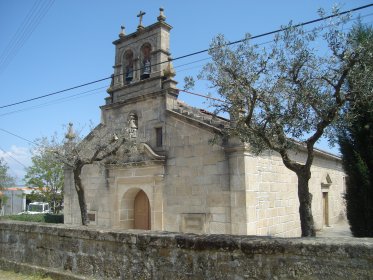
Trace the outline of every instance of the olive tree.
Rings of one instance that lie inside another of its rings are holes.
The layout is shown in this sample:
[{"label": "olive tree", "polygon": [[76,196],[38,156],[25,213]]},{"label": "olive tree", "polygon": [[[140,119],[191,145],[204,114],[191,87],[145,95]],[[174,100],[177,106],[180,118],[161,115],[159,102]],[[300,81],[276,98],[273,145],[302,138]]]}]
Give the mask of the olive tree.
[{"label": "olive tree", "polygon": [[135,132],[129,128],[123,128],[122,126],[113,124],[111,125],[100,124],[89,133],[84,139],[80,140],[74,132],[72,124],[70,122],[64,145],[56,145],[50,148],[60,162],[64,163],[65,168],[72,171],[73,178],[75,189],[77,193],[81,216],[82,225],[86,225],[89,223],[84,183],[81,177],[84,165],[97,164],[105,166],[107,164],[114,164],[118,163],[118,154],[136,154],[136,141],[140,139],[136,137]]},{"label": "olive tree", "polygon": [[[277,152],[281,157],[284,165],[296,174],[298,181],[299,210],[302,236],[315,236],[314,221],[311,208],[312,196],[309,190],[309,180],[311,176],[311,168],[314,158],[314,144],[323,136],[333,140],[334,130],[332,126],[344,118],[344,109],[351,96],[348,86],[347,78],[350,72],[359,65],[364,53],[370,52],[363,47],[352,48],[349,42],[350,38],[344,29],[348,21],[348,17],[336,17],[323,23],[309,31],[305,31],[301,26],[296,26],[291,23],[283,27],[282,32],[278,33],[270,45],[256,45],[248,34],[242,42],[234,46],[230,45],[223,35],[219,35],[213,39],[209,51],[212,61],[204,66],[199,78],[207,81],[226,102],[214,104],[217,108],[216,113],[229,113],[234,125],[223,130],[224,136],[237,137],[242,141],[248,143],[253,153],[258,154],[268,149]],[[293,158],[291,152],[295,148],[304,150],[307,155],[303,163]],[[361,71],[359,79],[371,79],[368,73]],[[334,13],[339,13],[335,8]],[[324,12],[320,11],[322,17]]]}]

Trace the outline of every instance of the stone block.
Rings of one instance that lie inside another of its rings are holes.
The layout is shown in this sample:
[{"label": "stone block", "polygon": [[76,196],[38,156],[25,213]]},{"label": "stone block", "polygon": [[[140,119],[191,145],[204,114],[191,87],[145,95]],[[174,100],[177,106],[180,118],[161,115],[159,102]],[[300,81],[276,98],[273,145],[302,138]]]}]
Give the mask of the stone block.
[{"label": "stone block", "polygon": [[228,217],[224,214],[212,214],[212,222],[218,222],[222,223],[229,222],[230,218]]},{"label": "stone block", "polygon": [[230,194],[227,192],[217,192],[215,193],[209,193],[207,197],[207,205],[211,207],[219,207],[230,206],[230,199],[231,201]]},{"label": "stone block", "polygon": [[230,213],[230,208],[228,207],[209,207],[210,213],[215,214],[223,214],[228,215],[226,214]]}]

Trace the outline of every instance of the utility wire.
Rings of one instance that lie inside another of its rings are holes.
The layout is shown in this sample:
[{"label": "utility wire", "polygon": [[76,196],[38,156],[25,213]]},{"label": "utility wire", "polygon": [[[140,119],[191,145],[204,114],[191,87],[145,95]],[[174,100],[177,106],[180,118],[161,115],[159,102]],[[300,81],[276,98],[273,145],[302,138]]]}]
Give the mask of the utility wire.
[{"label": "utility wire", "polygon": [[105,86],[96,88],[86,91],[77,93],[73,95],[66,97],[64,97],[50,101],[36,105],[17,110],[10,111],[2,114],[0,114],[0,117],[22,112],[34,109],[36,109],[48,106],[62,103],[68,101],[73,100],[94,94],[97,94],[99,90],[106,88],[107,88],[106,84]]},{"label": "utility wire", "polygon": [[[373,3],[366,5],[328,16],[301,23],[290,27],[281,28],[273,31],[260,34],[249,38],[250,40],[260,38],[265,36],[272,35],[284,31],[288,30],[290,28],[295,28],[311,24],[339,16],[354,12],[371,7]],[[32,101],[51,96],[69,91],[89,85],[93,84],[113,78],[123,74],[117,74],[119,75],[114,75],[75,86],[47,94],[17,102],[1,106],[0,105],[0,109],[13,106]],[[211,49],[210,48],[195,52],[174,58],[170,58],[169,60],[159,62],[153,65],[154,66],[186,58],[192,56],[207,52]],[[243,39],[227,43],[226,45],[228,46],[243,42],[249,39]],[[134,70],[139,70],[143,69],[143,67],[139,68]]]},{"label": "utility wire", "polygon": [[16,162],[21,165],[25,168],[26,168],[28,167],[21,162],[15,158],[9,153],[5,151],[5,150],[0,147],[0,149],[4,154],[9,156],[11,158]]},{"label": "utility wire", "polygon": [[4,129],[0,128],[0,130],[6,133],[16,137],[25,141],[33,145],[39,145],[36,142],[29,140],[23,137],[8,131]]},{"label": "utility wire", "polygon": [[35,30],[54,2],[54,0],[48,0],[47,2],[40,0],[35,2],[31,9],[14,35],[11,40],[6,47],[2,54],[0,58],[0,73],[5,69],[30,37]]},{"label": "utility wire", "polygon": [[204,97],[204,98],[220,102],[224,103],[228,103],[227,102],[221,99],[217,98],[202,94],[198,93],[195,93],[190,91],[179,89],[178,90],[178,91],[185,92],[185,93],[197,96]]},{"label": "utility wire", "polygon": [[[98,90],[108,87],[106,86],[101,87],[86,91],[77,93],[71,96],[61,98],[57,99],[37,105],[25,108],[18,110],[11,111],[6,113],[0,114],[0,117],[10,115],[12,114],[40,108],[64,102],[73,100],[97,93]],[[179,91],[184,92],[188,94],[193,95],[220,102],[226,102],[221,99],[214,98],[208,95],[197,93],[192,92],[179,89]],[[173,67],[177,68],[193,64],[202,61],[211,60],[210,56],[205,58],[186,63],[179,65]],[[177,71],[180,72],[201,67],[203,65],[198,65],[196,66],[187,68]],[[350,20],[355,20],[359,18],[364,18],[373,15],[373,12],[365,15],[356,17]],[[270,43],[275,40],[268,41],[257,44],[258,46]],[[365,23],[371,23],[372,21]],[[307,33],[311,31],[307,31]]]}]

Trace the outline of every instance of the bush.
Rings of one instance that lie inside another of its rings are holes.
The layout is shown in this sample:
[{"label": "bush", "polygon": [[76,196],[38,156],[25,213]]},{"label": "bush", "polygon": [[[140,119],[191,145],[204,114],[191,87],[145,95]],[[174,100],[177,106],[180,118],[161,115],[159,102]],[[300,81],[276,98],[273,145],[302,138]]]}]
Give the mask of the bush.
[{"label": "bush", "polygon": [[15,215],[3,216],[2,219],[14,220],[30,222],[52,223],[62,223],[64,222],[64,218],[63,214],[22,214],[20,215]]}]

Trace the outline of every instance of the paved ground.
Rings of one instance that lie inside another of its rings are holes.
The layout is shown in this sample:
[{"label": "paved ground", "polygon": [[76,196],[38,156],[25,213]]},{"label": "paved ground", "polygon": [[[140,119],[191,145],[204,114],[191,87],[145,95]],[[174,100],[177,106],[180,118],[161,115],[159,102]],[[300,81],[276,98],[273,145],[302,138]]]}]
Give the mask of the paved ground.
[{"label": "paved ground", "polygon": [[317,237],[351,237],[352,235],[347,222],[345,221],[336,224],[329,227],[324,227],[320,232],[319,230],[316,234]]}]

